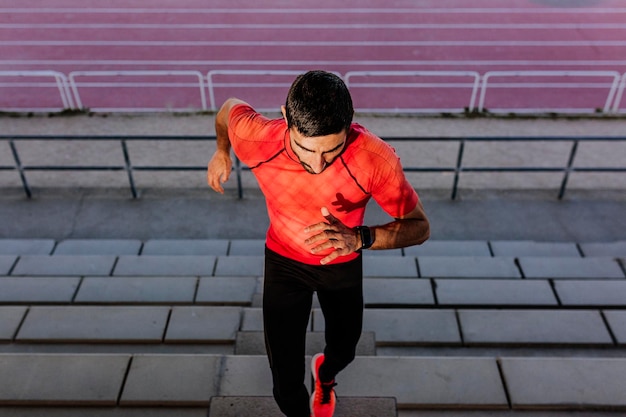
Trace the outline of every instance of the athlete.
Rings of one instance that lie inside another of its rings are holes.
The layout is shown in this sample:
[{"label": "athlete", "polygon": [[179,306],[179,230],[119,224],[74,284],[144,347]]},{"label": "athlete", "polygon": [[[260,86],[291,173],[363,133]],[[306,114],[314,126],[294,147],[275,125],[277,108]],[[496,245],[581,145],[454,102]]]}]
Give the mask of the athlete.
[{"label": "athlete", "polygon": [[[399,158],[390,146],[361,126],[352,122],[354,112],[350,93],[340,78],[325,71],[311,71],[297,77],[290,88],[285,105],[281,107],[283,118],[267,119],[245,102],[235,98],[227,99],[217,114],[215,122],[217,148],[208,165],[207,180],[210,187],[221,194],[232,169],[231,148],[240,160],[250,167],[265,197],[270,223],[266,238],[263,307],[263,317],[266,347],[273,380],[273,395],[280,409],[287,417],[332,417],[335,407],[335,378],[355,357],[356,346],[361,334],[363,317],[362,270],[362,250],[392,249],[423,243],[429,236],[429,222],[416,192],[406,179]],[[311,365],[315,386],[310,399],[305,383],[305,337],[315,291],[325,320],[325,351],[314,356]],[[371,197],[395,220],[383,225],[363,226],[365,208]]]}]

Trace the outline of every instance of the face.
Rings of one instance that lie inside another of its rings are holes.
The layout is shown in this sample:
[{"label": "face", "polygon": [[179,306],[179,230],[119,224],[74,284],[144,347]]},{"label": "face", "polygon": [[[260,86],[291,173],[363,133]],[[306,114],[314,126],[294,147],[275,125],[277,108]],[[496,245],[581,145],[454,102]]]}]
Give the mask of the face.
[{"label": "face", "polygon": [[303,137],[294,127],[290,131],[290,143],[293,151],[306,171],[312,174],[319,174],[325,170],[339,155],[345,147],[346,135],[345,131],[335,134],[325,136],[309,137]]},{"label": "face", "polygon": [[[325,170],[341,153],[345,146],[347,138],[347,132],[344,130],[338,133],[324,136],[307,137],[300,134],[296,128],[290,128],[289,132],[291,148],[301,164],[308,173],[315,174],[319,174]],[[283,116],[285,116],[285,108],[282,106]]]}]

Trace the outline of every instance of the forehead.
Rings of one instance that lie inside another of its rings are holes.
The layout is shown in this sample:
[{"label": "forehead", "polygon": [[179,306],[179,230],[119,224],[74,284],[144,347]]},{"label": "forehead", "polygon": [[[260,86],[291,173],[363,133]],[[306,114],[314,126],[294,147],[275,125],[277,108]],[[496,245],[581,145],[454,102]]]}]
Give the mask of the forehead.
[{"label": "forehead", "polygon": [[302,135],[295,129],[290,129],[290,137],[295,140],[298,145],[312,151],[319,152],[325,152],[333,150],[345,142],[346,138],[345,130],[340,133],[322,136],[307,137]]}]

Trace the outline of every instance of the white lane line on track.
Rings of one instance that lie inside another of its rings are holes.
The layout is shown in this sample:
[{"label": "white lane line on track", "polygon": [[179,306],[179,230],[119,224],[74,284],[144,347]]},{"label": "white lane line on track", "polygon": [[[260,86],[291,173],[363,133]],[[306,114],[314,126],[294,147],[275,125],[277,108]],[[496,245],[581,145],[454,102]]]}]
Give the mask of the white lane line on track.
[{"label": "white lane line on track", "polygon": [[305,29],[331,29],[335,30],[354,29],[478,29],[499,29],[508,30],[512,29],[527,30],[547,29],[551,30],[558,29],[626,29],[626,23],[559,23],[537,24],[530,23],[484,24],[463,23],[457,24],[379,24],[375,23],[349,24],[342,23],[332,24],[282,24],[278,23],[260,24],[236,24],[224,24],[220,23],[212,24],[141,24],[131,23],[127,24],[119,23],[0,23],[0,29],[127,29],[296,29],[300,30]]},{"label": "white lane line on track", "polygon": [[192,9],[178,8],[43,8],[0,8],[0,13],[17,14],[21,13],[34,14],[63,14],[67,13],[82,14],[118,14],[131,13],[135,14],[154,13],[199,14],[213,14],[217,13],[232,14],[302,14],[306,13],[329,14],[406,14],[411,13],[416,14],[463,13],[474,14],[553,14],[626,13],[626,8],[526,8],[417,8],[322,8],[318,9],[312,8],[295,8],[289,9],[281,8],[259,9],[213,8]]},{"label": "white lane line on track", "polygon": [[307,46],[314,47],[325,46],[347,46],[351,47],[364,46],[471,46],[487,47],[498,46],[504,47],[533,46],[545,47],[550,46],[594,46],[598,47],[607,46],[626,46],[626,40],[612,40],[590,41],[583,40],[565,41],[561,40],[555,41],[533,41],[529,40],[517,41],[509,41],[505,40],[497,41],[282,41],[257,41],[253,40],[241,41],[124,41],[104,41],[82,40],[73,41],[57,40],[33,40],[29,41],[23,40],[11,41],[0,41],[0,46],[238,46],[243,47],[262,46],[279,47],[290,46]]},{"label": "white lane line on track", "polygon": [[0,65],[15,66],[24,65],[28,66],[71,65],[107,65],[130,66],[198,66],[233,65],[250,67],[259,66],[276,66],[280,67],[289,66],[331,65],[342,66],[484,66],[606,66],[626,66],[626,60],[556,60],[552,61],[538,60],[471,60],[467,61],[459,60],[435,60],[429,61],[421,60],[417,61],[405,60],[381,60],[377,61],[367,60],[346,61],[320,60],[309,61],[277,60],[254,61],[250,60],[143,60],[139,61],[133,60],[71,60],[0,60]]}]

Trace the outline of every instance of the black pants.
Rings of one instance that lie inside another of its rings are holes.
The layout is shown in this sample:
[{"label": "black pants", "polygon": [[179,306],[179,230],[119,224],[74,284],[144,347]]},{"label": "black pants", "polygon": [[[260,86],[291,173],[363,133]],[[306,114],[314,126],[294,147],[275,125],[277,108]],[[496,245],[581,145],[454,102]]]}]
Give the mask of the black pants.
[{"label": "black pants", "polygon": [[287,417],[309,417],[309,393],[304,383],[305,375],[305,340],[312,304],[313,293],[316,292],[325,321],[326,346],[324,350],[325,360],[319,372],[320,381],[330,381],[354,359],[356,346],[361,334],[363,315],[362,274],[362,257],[346,263],[322,266],[313,266],[300,263],[281,256],[266,248],[263,309],[266,348],[273,378],[273,394],[280,409]]}]

